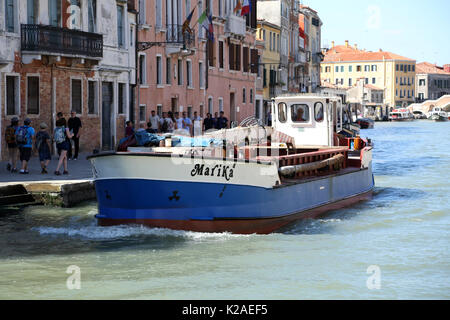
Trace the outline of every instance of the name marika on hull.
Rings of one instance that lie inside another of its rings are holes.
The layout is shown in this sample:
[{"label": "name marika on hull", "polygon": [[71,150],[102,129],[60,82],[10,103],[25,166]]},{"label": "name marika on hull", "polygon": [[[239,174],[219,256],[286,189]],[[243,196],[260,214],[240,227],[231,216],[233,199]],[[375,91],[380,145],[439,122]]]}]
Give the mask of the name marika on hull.
[{"label": "name marika on hull", "polygon": [[[332,209],[347,206],[370,197],[374,184],[372,169],[372,146],[370,141],[359,138],[359,127],[351,122],[351,116],[339,97],[301,96],[276,97],[272,102],[271,108],[273,123],[271,127],[252,126],[229,129],[206,133],[201,139],[215,141],[207,146],[196,146],[193,138],[190,147],[171,146],[177,135],[157,135],[162,142],[158,147],[129,145],[120,148],[121,152],[101,153],[89,157],[94,170],[99,213],[96,217],[100,225],[139,224],[155,227],[204,232],[229,232],[241,234],[267,234],[299,219],[319,216]],[[199,159],[192,158],[192,154],[203,154]],[[173,156],[184,161],[172,161]],[[231,145],[230,151],[223,149]],[[263,135],[253,134],[263,131]]]},{"label": "name marika on hull", "polygon": [[230,181],[234,176],[234,170],[236,166],[236,163],[232,166],[228,166],[220,164],[213,167],[205,166],[205,164],[196,164],[194,168],[191,172],[191,177],[198,176],[212,176],[221,177],[225,179],[226,181]]}]

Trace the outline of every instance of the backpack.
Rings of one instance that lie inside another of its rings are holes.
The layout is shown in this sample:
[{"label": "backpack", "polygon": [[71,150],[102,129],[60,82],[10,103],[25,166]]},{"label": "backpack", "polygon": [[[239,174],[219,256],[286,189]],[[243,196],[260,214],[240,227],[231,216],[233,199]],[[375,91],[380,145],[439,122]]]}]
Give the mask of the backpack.
[{"label": "backpack", "polygon": [[11,144],[17,143],[16,142],[16,138],[15,131],[16,131],[14,127],[13,126],[9,126],[8,128],[7,126],[5,133],[5,137],[6,143]]},{"label": "backpack", "polygon": [[40,131],[36,136],[36,149],[39,150],[40,150],[41,147],[45,139],[44,133],[43,135]]},{"label": "backpack", "polygon": [[24,126],[22,126],[18,129],[15,139],[16,137],[16,140],[17,144],[22,145],[28,144],[27,143],[28,131],[28,127]]},{"label": "backpack", "polygon": [[63,143],[66,139],[65,132],[65,127],[63,126],[61,127],[59,127],[55,128],[54,135],[54,139],[57,144]]},{"label": "backpack", "polygon": [[164,133],[168,131],[168,121],[166,120],[165,119],[161,127],[161,131]]}]

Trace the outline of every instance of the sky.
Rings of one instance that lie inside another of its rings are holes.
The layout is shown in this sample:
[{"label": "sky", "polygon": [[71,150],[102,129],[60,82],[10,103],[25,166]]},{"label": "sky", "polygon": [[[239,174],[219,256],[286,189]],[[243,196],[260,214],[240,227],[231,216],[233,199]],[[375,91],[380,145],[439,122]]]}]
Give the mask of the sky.
[{"label": "sky", "polygon": [[323,23],[322,30],[322,47],[331,46],[331,41],[335,41],[335,45],[344,44],[347,39],[351,45],[358,44],[358,48],[370,51],[389,51],[421,62],[425,61],[439,65],[450,64],[450,0],[302,0],[303,4],[308,6],[317,11]]}]

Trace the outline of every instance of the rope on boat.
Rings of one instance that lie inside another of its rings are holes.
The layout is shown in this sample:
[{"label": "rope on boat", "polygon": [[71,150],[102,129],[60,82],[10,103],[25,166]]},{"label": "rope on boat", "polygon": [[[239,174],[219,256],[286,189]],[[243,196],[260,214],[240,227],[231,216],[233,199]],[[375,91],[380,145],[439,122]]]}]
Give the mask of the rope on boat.
[{"label": "rope on boat", "polygon": [[303,164],[292,166],[285,166],[279,168],[279,174],[285,177],[288,177],[298,173],[309,171],[317,170],[325,167],[343,163],[345,159],[344,155],[340,154],[328,159],[316,162]]}]

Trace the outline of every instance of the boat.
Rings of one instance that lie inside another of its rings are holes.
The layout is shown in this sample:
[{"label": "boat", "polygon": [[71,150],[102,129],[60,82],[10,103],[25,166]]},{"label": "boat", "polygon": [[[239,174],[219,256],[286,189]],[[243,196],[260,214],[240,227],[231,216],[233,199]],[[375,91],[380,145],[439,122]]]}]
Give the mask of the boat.
[{"label": "boat", "polygon": [[427,117],[423,112],[419,111],[413,111],[413,115],[415,119],[419,120],[422,119],[427,119]]},{"label": "boat", "polygon": [[448,121],[449,119],[447,112],[443,111],[442,108],[436,107],[434,107],[428,114],[428,118],[429,120],[438,121]]},{"label": "boat", "polygon": [[394,110],[390,112],[390,117],[391,121],[410,121],[415,120],[415,118],[413,114],[407,109],[394,109]]},{"label": "boat", "polygon": [[356,124],[357,123],[360,125],[361,129],[373,129],[375,121],[369,118],[360,118],[356,120]]},{"label": "boat", "polygon": [[353,135],[351,130],[345,128],[345,114],[340,97],[301,96],[277,96],[271,104],[273,119],[271,128],[259,125],[215,131],[193,138],[166,134],[160,142],[150,146],[128,146],[125,151],[111,151],[90,155],[98,203],[98,213],[96,217],[100,226],[135,224],[158,228],[200,232],[246,234],[270,234],[300,219],[320,217],[331,210],[342,208],[370,198],[374,187],[372,168],[372,141]]}]

